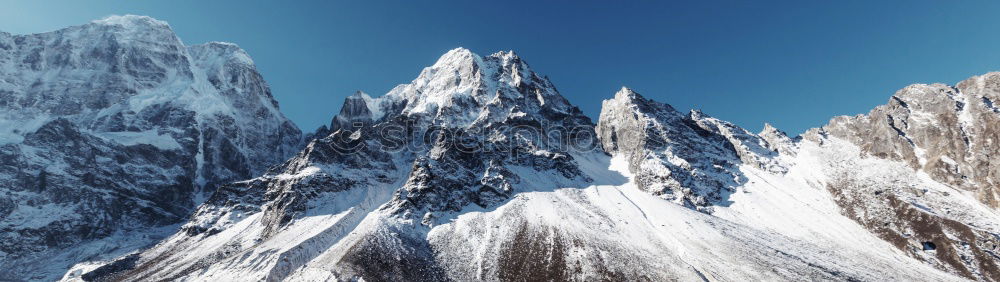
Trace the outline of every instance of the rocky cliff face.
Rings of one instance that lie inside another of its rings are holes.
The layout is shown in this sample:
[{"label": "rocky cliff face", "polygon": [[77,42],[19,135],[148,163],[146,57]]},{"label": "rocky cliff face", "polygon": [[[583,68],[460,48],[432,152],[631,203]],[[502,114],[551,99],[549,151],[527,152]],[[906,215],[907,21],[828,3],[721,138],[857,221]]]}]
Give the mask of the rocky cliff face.
[{"label": "rocky cliff face", "polygon": [[154,238],[141,239],[152,229],[179,223],[219,184],[252,177],[298,151],[301,132],[279,112],[277,103],[247,54],[233,44],[219,43],[184,46],[166,23],[141,16],[114,16],[91,23],[41,34],[13,35],[0,32],[0,192],[5,196],[0,205],[0,266],[0,279],[53,279],[78,260],[97,258],[149,244]]},{"label": "rocky cliff face", "polygon": [[999,152],[996,140],[1000,123],[1000,110],[993,103],[1000,97],[1000,73],[990,73],[960,82],[955,87],[942,84],[918,84],[907,87],[897,92],[887,104],[876,108],[866,115],[834,118],[823,130],[830,135],[846,139],[862,148],[867,155],[904,162],[915,169],[926,173],[937,181],[974,193],[981,202],[995,208],[1000,207],[1000,193],[997,186],[1000,169],[990,158]]},{"label": "rocky cliff face", "polygon": [[927,262],[969,278],[1000,281],[1000,260],[997,255],[1000,235],[994,224],[979,224],[977,209],[954,199],[967,193],[995,212],[998,206],[997,167],[992,160],[998,149],[996,142],[1000,113],[992,104],[1000,94],[1000,73],[991,73],[966,80],[954,87],[942,84],[919,84],[909,86],[897,92],[886,105],[879,106],[866,115],[833,118],[828,125],[808,133],[807,138],[821,142],[833,138],[843,139],[857,146],[861,155],[901,163],[916,172],[917,177],[928,178],[951,189],[936,193],[925,183],[899,179],[888,182],[878,178],[887,176],[869,176],[855,172],[846,172],[828,187],[849,216],[899,248]]}]

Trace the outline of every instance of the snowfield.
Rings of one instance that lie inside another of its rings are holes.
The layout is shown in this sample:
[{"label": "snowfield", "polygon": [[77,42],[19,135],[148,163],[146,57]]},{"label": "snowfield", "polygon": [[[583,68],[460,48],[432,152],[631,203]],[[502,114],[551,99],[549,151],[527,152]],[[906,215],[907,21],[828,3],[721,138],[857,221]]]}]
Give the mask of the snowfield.
[{"label": "snowfield", "polygon": [[[185,245],[184,250],[172,249],[171,265],[186,266],[240,245],[250,248],[227,255],[227,259],[211,263],[200,270],[186,273],[165,272],[148,278],[180,278],[191,281],[247,280],[334,281],[346,278],[340,263],[349,249],[368,236],[424,238],[433,250],[435,258],[453,280],[506,280],[512,272],[555,280],[604,277],[646,277],[652,280],[699,280],[722,281],[774,280],[953,281],[962,279],[938,270],[906,255],[844,216],[817,179],[831,163],[824,160],[824,148],[805,142],[788,174],[780,175],[746,167],[750,180],[732,196],[730,206],[717,208],[713,215],[698,212],[637,189],[632,182],[519,193],[505,204],[489,209],[471,207],[453,215],[446,223],[428,228],[412,226],[374,208],[390,199],[384,194],[392,189],[376,188],[326,196],[326,200],[264,242],[253,242],[254,235],[264,232],[259,215],[236,219],[225,231],[200,240],[179,233],[160,245]],[[623,158],[603,159],[605,175],[620,181],[631,176]],[[561,273],[566,267],[580,271],[574,274]],[[398,234],[404,230],[413,234]]]}]

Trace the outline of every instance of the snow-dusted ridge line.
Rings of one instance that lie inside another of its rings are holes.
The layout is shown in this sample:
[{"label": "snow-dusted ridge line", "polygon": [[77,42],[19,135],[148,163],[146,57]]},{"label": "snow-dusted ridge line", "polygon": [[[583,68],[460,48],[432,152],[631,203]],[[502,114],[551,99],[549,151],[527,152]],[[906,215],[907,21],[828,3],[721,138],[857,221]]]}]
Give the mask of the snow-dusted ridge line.
[{"label": "snow-dusted ridge line", "polygon": [[[535,278],[546,280],[744,280],[923,281],[991,280],[993,273],[982,254],[989,251],[988,235],[996,233],[1000,215],[973,193],[952,193],[957,188],[901,160],[869,153],[873,145],[835,130],[839,117],[828,126],[794,138],[769,125],[756,134],[698,111],[679,112],[668,105],[647,99],[625,86],[605,103],[597,127],[556,91],[554,86],[510,51],[482,57],[460,47],[448,52],[414,79],[376,98],[359,91],[348,99],[325,133],[317,135],[298,155],[257,178],[225,185],[197,210],[181,231],[129,260],[119,260],[98,268],[86,264],[63,278],[73,280],[85,275],[130,280],[167,279],[192,280],[238,279],[303,281],[363,279],[367,281],[499,281]],[[593,129],[597,141],[605,151],[574,151],[545,140],[498,129],[510,126],[544,129],[546,124]],[[477,144],[513,147],[505,152],[455,150],[446,135],[429,136],[429,146],[410,150],[373,150],[385,142],[422,140],[427,129],[441,127],[471,134]],[[401,127],[404,134],[387,137],[378,133],[386,127]],[[883,117],[867,128],[890,130]],[[926,150],[927,164],[935,164],[935,150]],[[892,235],[905,230],[915,231],[900,241]],[[356,144],[367,144],[349,152],[334,149]],[[937,249],[923,250],[926,242],[936,243]],[[956,97],[944,95],[951,108]],[[912,144],[922,144],[918,133]]]},{"label": "snow-dusted ridge line", "polygon": [[147,16],[128,14],[123,15],[110,15],[104,18],[92,21],[92,23],[99,24],[121,26],[127,28],[134,28],[140,24],[150,24],[162,26],[170,26],[167,22],[155,19],[151,17]]}]

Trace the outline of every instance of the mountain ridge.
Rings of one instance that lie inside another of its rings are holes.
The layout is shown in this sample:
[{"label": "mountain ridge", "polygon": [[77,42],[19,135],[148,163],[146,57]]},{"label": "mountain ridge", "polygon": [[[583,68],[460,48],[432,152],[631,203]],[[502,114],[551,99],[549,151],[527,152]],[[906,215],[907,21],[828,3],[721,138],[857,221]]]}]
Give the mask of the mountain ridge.
[{"label": "mountain ridge", "polygon": [[301,132],[284,116],[248,54],[235,44],[214,42],[185,46],[164,21],[126,14],[42,34],[0,36],[0,156],[0,215],[0,265],[0,279],[85,281],[218,280],[512,281],[649,280],[1000,281],[1000,224],[992,161],[1000,114],[993,102],[1000,97],[1000,73],[988,73],[953,85],[911,84],[865,115],[834,117],[828,124],[793,138],[767,123],[758,134],[697,110],[683,112],[624,87],[604,102],[596,123],[564,97],[546,76],[537,73],[512,50],[481,56],[463,47],[450,50],[412,79],[375,98],[361,91],[349,96],[329,124],[301,139]]},{"label": "mountain ridge", "polygon": [[[969,253],[970,264],[952,260],[965,237],[955,242],[940,241],[945,231],[933,231],[899,242],[871,223],[886,219],[896,226],[919,226],[927,217],[858,217],[849,207],[860,205],[873,212],[900,206],[899,202],[886,202],[863,186],[844,190],[845,180],[883,184],[914,174],[893,160],[872,158],[855,144],[822,132],[792,137],[767,124],[759,135],[694,110],[685,114],[624,87],[605,104],[597,125],[566,101],[547,80],[504,51],[484,58],[463,49],[454,49],[420,73],[413,83],[400,85],[382,96],[372,97],[360,92],[347,98],[326,133],[316,135],[303,152],[263,176],[223,187],[177,234],[132,258],[133,268],[83,266],[72,273],[115,279],[203,279],[223,277],[270,280],[362,279],[376,281],[514,280],[529,277],[555,280],[616,279],[712,279],[917,280],[992,279],[987,244]],[[924,196],[891,193],[916,204],[902,211],[928,214],[932,220],[974,222],[954,230],[990,236],[998,229],[987,222],[1000,218],[994,210],[937,192],[951,189],[931,179],[911,177],[908,185],[928,187]],[[543,133],[585,132],[564,144],[506,128],[527,128]],[[941,215],[935,211],[960,203],[975,208],[962,214]],[[925,236],[934,237],[937,249],[925,251]],[[860,163],[878,169],[859,174]],[[252,268],[245,260],[257,261]]]}]

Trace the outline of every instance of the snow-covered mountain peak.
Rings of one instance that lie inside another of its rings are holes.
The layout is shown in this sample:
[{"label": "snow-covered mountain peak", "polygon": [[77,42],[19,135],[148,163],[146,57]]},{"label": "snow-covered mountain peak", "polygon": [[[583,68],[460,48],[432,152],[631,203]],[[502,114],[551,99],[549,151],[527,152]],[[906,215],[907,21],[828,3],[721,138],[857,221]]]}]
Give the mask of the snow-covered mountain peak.
[{"label": "snow-covered mountain peak", "polygon": [[[515,116],[527,114],[531,116],[543,111],[552,113],[569,114],[578,110],[567,102],[558,92],[548,79],[533,72],[525,62],[512,51],[498,52],[484,57],[464,48],[456,48],[442,55],[432,66],[424,68],[418,76],[410,83],[397,86],[381,97],[361,99],[374,121],[384,118],[398,115],[413,116],[421,116],[421,120],[449,127],[465,127],[477,123],[481,124],[499,121]],[[349,100],[344,103],[359,104]],[[348,116],[340,120],[350,120]]]},{"label": "snow-covered mountain peak", "polygon": [[645,113],[650,114],[661,112],[680,115],[681,113],[668,104],[662,103],[648,99],[637,92],[625,86],[624,86],[615,93],[614,99],[604,100],[605,107],[601,107],[602,110],[611,106],[611,108],[619,108],[614,105],[619,105],[631,109]]},{"label": "snow-covered mountain peak", "polygon": [[197,59],[196,61],[203,62],[221,61],[225,63],[237,63],[255,67],[254,62],[247,52],[241,48],[237,44],[226,42],[209,42],[207,43],[189,46],[188,48],[191,55]]},{"label": "snow-covered mountain peak", "polygon": [[[853,165],[837,161],[840,171],[827,186],[849,217],[912,256],[936,266],[975,280],[1000,281],[1000,269],[995,252],[1000,245],[995,211],[1000,205],[1000,190],[993,184],[1000,182],[995,165],[995,156],[1000,154],[1000,146],[995,140],[1000,128],[1000,114],[993,102],[1000,98],[1000,73],[994,72],[970,78],[953,86],[939,83],[910,85],[894,93],[885,104],[876,107],[866,114],[835,117],[824,127],[806,132],[802,146],[809,146],[813,143],[836,150],[850,152],[858,159],[882,164]],[[879,214],[892,214],[896,217],[880,217]]]},{"label": "snow-covered mountain peak", "polygon": [[360,98],[362,99],[369,100],[373,98],[368,94],[367,93],[360,90],[356,90],[351,96],[348,97],[353,98]]},{"label": "snow-covered mountain peak", "polygon": [[444,68],[462,66],[467,66],[475,64],[480,65],[485,64],[487,60],[496,60],[500,62],[504,65],[507,65],[512,62],[518,62],[522,59],[512,50],[495,52],[485,57],[475,53],[468,49],[463,47],[458,47],[447,52],[440,57],[430,68]]},{"label": "snow-covered mountain peak", "polygon": [[[254,176],[299,150],[302,133],[282,114],[267,85],[246,52],[234,44],[216,42],[186,47],[165,22],[142,16],[114,16],[81,25],[38,34],[14,35],[0,34],[0,159],[18,162],[0,162],[0,192],[7,207],[19,207],[9,212],[0,209],[0,226],[21,220],[42,222],[31,226],[15,226],[0,233],[0,239],[10,244],[0,244],[0,264],[11,269],[26,269],[33,280],[48,280],[65,262],[51,261],[94,256],[114,251],[91,246],[122,232],[142,232],[181,221],[216,185]],[[36,209],[59,210],[58,214],[30,212]],[[0,280],[7,280],[8,272],[0,268]],[[152,240],[147,238],[134,241],[137,245]],[[50,253],[71,253],[66,256],[51,256]]]},{"label": "snow-covered mountain peak", "polygon": [[756,134],[766,142],[766,147],[770,149],[781,153],[782,154],[793,155],[796,153],[792,149],[795,145],[795,139],[791,138],[783,131],[773,126],[769,123],[765,123],[762,131]]},{"label": "snow-covered mountain peak", "polygon": [[702,110],[698,109],[692,109],[689,111],[689,115],[693,118],[692,119],[700,120],[701,119],[712,118],[712,117],[704,113]]},{"label": "snow-covered mountain peak", "polygon": [[784,132],[775,127],[770,123],[765,122],[763,127],[761,131],[758,135],[773,134],[777,134],[786,135]]},{"label": "snow-covered mountain peak", "polygon": [[500,58],[506,60],[520,60],[520,58],[516,53],[514,50],[509,50],[505,51],[499,51],[494,53],[489,56],[491,57],[495,57]]},{"label": "snow-covered mountain peak", "polygon": [[[313,242],[333,244],[353,229],[365,226],[379,229],[351,233],[353,238],[372,242],[374,251],[403,247],[401,242],[382,242],[383,234],[392,233],[402,240],[425,240],[430,229],[450,222],[464,210],[496,207],[523,193],[551,190],[560,187],[584,187],[597,184],[617,184],[626,181],[621,175],[607,170],[610,158],[598,148],[591,120],[561,97],[549,81],[530,70],[522,60],[511,52],[500,52],[483,58],[465,49],[454,49],[424,70],[412,83],[399,86],[377,99],[360,92],[349,96],[325,136],[313,139],[297,156],[257,178],[223,186],[197,211],[172,243],[161,245],[164,250],[193,248],[198,254],[218,251],[216,246],[200,245],[206,240],[225,240],[227,247],[255,252],[268,247],[240,243],[245,239],[263,243],[300,244],[288,240],[288,231],[308,223],[319,215],[338,215],[324,219],[314,235],[295,237]],[[368,264],[382,259],[367,256],[368,249],[359,248],[333,255],[348,259],[335,264]],[[282,259],[286,254],[272,253],[281,257],[266,255],[266,268],[294,269],[307,261]],[[202,267],[179,259],[177,268],[149,270],[172,272]],[[314,259],[328,248],[296,248]],[[221,263],[239,258],[227,253],[210,259]],[[246,224],[250,228],[237,234],[227,232],[235,224]],[[188,251],[170,251],[169,256],[192,253]],[[386,221],[366,223],[368,216]],[[288,273],[268,276],[280,281]],[[329,235],[332,242],[320,238]],[[415,257],[429,259],[422,253]]]},{"label": "snow-covered mountain peak", "polygon": [[183,46],[180,40],[175,34],[167,22],[155,19],[147,16],[127,15],[113,15],[100,20],[96,20],[84,25],[66,28],[55,32],[80,39],[85,38],[90,40],[99,39],[109,39],[124,43],[133,41],[146,43],[152,45]]},{"label": "snow-covered mountain peak", "polygon": [[318,135],[325,135],[336,131],[340,129],[345,129],[352,130],[361,125],[367,124],[378,119],[383,115],[379,102],[367,94],[361,91],[357,91],[350,96],[346,97],[343,105],[339,113],[334,118],[331,123],[330,132],[317,132]]},{"label": "snow-covered mountain peak", "polygon": [[120,26],[128,28],[145,27],[169,27],[168,23],[164,21],[158,20],[148,16],[127,14],[125,15],[113,15],[100,19],[91,22],[95,24]]},{"label": "snow-covered mountain peak", "polygon": [[639,94],[630,88],[626,86],[622,86],[614,95],[614,99],[623,101],[628,100],[635,99]]},{"label": "snow-covered mountain peak", "polygon": [[[636,92],[632,89],[626,86],[622,86],[614,95],[613,99],[609,99],[604,101],[604,103],[627,105],[631,105],[631,107],[638,107],[641,105],[645,105],[651,103],[662,104],[657,102],[649,100],[644,97],[640,94]],[[668,109],[674,109],[668,105],[666,105]]]},{"label": "snow-covered mountain peak", "polygon": [[448,51],[444,54],[431,66],[425,69],[437,69],[462,66],[467,66],[471,64],[475,64],[482,61],[482,57],[468,49],[460,47]]}]

